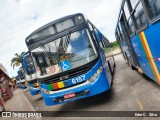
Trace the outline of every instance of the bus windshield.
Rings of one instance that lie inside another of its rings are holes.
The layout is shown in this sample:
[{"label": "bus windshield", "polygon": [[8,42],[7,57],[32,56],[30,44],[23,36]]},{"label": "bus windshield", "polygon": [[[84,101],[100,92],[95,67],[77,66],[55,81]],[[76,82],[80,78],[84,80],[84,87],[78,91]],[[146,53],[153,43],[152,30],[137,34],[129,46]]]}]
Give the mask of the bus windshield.
[{"label": "bus windshield", "polygon": [[87,29],[84,29],[74,32],[52,41],[46,44],[41,44],[35,49],[31,51],[34,62],[35,65],[37,78],[42,78],[48,76],[49,76],[78,67],[86,64],[92,61],[98,57],[97,52],[95,48],[92,40]]},{"label": "bus windshield", "polygon": [[25,56],[23,61],[24,63],[23,62],[24,68],[26,79],[28,81],[35,79],[36,79],[34,66],[33,63],[32,59],[30,55],[26,55],[28,56]]},{"label": "bus windshield", "polygon": [[18,75],[21,80],[25,78],[24,73],[21,67],[18,72]]}]

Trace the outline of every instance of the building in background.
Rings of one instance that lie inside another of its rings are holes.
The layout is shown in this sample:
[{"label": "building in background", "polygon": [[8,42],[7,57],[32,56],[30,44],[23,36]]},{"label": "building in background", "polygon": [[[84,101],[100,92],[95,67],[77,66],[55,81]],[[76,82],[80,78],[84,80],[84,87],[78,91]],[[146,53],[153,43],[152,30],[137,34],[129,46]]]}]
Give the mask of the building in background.
[{"label": "building in background", "polygon": [[7,71],[1,63],[0,64],[0,91],[1,93],[0,100],[4,102],[11,98],[11,94],[9,86],[9,82],[13,81],[12,80],[9,76]]}]

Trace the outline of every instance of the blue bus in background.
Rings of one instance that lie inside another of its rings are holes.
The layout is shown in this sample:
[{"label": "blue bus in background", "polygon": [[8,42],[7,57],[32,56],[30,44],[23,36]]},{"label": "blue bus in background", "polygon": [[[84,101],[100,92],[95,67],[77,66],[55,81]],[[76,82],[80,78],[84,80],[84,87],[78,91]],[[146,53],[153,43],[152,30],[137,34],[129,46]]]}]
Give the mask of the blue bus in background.
[{"label": "blue bus in background", "polygon": [[40,87],[44,102],[48,106],[55,105],[68,102],[75,100],[92,96],[102,93],[110,89],[112,85],[112,80],[115,63],[110,46],[110,44],[107,38],[81,13],[77,13],[79,14],[70,15],[54,21],[43,26],[32,33],[26,38],[26,44],[32,57],[36,71],[36,76],[38,83]]},{"label": "blue bus in background", "polygon": [[40,93],[40,89],[38,84],[37,81],[35,73],[35,71],[32,59],[29,53],[30,52],[27,52],[23,54],[21,59],[22,61],[22,65],[24,70],[25,78],[26,81],[28,85],[30,92],[32,96],[36,95]]},{"label": "blue bus in background", "polygon": [[118,22],[116,27],[115,34],[117,40],[120,45],[123,54],[125,59],[127,60],[129,64],[132,69],[137,68],[139,72],[144,74],[153,80],[160,85],[160,51],[159,53],[160,47],[160,36],[159,32],[160,28],[160,0],[123,0],[118,18]]},{"label": "blue bus in background", "polygon": [[19,68],[17,74],[18,72],[18,78],[17,83],[19,88],[20,87],[22,89],[26,89],[27,88],[25,78],[24,72],[22,67]]}]

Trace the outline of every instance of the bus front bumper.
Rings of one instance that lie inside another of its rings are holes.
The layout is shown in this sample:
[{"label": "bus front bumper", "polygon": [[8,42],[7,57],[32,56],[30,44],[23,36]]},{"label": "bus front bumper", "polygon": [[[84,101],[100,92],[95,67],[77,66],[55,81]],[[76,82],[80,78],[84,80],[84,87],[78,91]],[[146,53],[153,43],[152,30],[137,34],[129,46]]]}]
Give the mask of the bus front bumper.
[{"label": "bus front bumper", "polygon": [[30,94],[33,96],[39,94],[40,94],[40,88],[38,87],[36,88],[30,87]]},{"label": "bus front bumper", "polygon": [[[91,83],[92,82],[86,81],[86,82],[81,84],[68,89],[64,89],[61,91],[56,93],[50,94],[46,94],[43,92],[41,92],[44,102],[46,106],[50,106],[60,104],[69,102],[84,98],[85,98],[99,94],[108,90],[111,86],[108,82],[104,72],[103,71],[95,81]],[[67,94],[71,94],[69,93],[74,93],[75,95],[75,96],[67,99],[66,100],[64,96]]]}]

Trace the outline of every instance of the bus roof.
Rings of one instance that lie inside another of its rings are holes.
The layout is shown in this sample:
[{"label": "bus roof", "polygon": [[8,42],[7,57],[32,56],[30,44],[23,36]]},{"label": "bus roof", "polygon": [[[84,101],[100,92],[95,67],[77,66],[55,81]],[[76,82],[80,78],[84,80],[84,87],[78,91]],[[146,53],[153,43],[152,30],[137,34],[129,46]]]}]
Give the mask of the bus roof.
[{"label": "bus roof", "polygon": [[82,15],[84,18],[85,19],[84,15],[81,13],[77,13],[75,14],[66,16],[59,19],[53,21],[49,23],[44,25],[33,32],[28,36],[27,36],[25,40],[28,40],[26,39],[38,32],[42,30],[42,29],[46,29],[45,28],[50,26],[54,24],[64,20],[75,16]]}]

